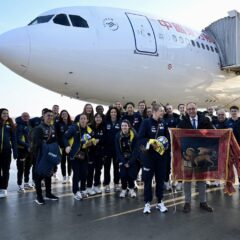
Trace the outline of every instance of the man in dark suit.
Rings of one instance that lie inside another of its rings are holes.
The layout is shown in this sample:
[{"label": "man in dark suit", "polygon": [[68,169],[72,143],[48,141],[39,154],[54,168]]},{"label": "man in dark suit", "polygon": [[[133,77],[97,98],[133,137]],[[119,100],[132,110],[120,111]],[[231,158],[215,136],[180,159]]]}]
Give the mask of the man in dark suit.
[{"label": "man in dark suit", "polygon": [[[203,114],[197,112],[197,106],[195,103],[191,102],[186,105],[187,111],[187,115],[183,117],[178,126],[179,128],[186,129],[213,129],[212,123],[211,122],[209,118],[204,116]],[[200,201],[200,208],[204,210],[209,212],[213,212],[213,209],[209,206],[208,205],[206,201],[206,182],[204,181],[197,181],[198,188]],[[184,184],[185,204],[183,210],[183,212],[187,213],[191,211],[191,182],[185,182]]]}]

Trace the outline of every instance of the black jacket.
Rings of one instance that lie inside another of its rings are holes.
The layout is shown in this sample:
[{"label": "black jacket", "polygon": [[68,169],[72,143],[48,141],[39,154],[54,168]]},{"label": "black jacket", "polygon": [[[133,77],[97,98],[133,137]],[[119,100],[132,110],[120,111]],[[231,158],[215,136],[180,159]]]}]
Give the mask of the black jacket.
[{"label": "black jacket", "polygon": [[[198,120],[197,129],[214,129],[214,127],[213,127],[212,123],[209,118],[204,116],[205,115],[200,114],[196,114],[198,115]],[[178,128],[187,129],[193,129],[193,128],[189,115],[187,115],[182,118],[182,119],[179,123]]]},{"label": "black jacket", "polygon": [[29,137],[30,127],[28,123],[29,122],[24,122],[21,117],[17,117],[15,121],[16,121],[16,132],[18,148],[23,149],[26,151],[29,151]]},{"label": "black jacket", "polygon": [[126,136],[121,132],[118,132],[115,139],[115,143],[117,159],[120,165],[122,165],[128,163],[130,166],[136,164],[136,162],[138,155],[138,150],[137,135],[134,130],[130,130],[130,134]]}]

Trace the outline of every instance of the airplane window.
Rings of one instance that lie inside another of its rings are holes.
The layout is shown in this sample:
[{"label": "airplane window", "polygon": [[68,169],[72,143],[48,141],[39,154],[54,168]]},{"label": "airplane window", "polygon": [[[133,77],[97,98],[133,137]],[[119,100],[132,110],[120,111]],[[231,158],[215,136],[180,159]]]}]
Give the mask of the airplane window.
[{"label": "airplane window", "polygon": [[174,35],[172,35],[172,38],[174,42],[177,42],[177,37]]},{"label": "airplane window", "polygon": [[216,48],[215,47],[215,52],[218,53],[219,53],[218,49]]},{"label": "airplane window", "polygon": [[205,48],[205,46],[202,42],[201,45],[204,50]]},{"label": "airplane window", "polygon": [[214,52],[214,50],[212,46],[210,46],[212,52]]},{"label": "airplane window", "polygon": [[207,50],[209,51],[210,50],[208,45],[206,45]]},{"label": "airplane window", "polygon": [[69,15],[71,21],[73,26],[76,27],[89,28],[87,21],[81,17],[76,15]]},{"label": "airplane window", "polygon": [[184,43],[184,39],[181,37],[179,37],[179,39],[180,43]]},{"label": "airplane window", "polygon": [[36,18],[27,25],[33,25],[37,24],[46,23],[50,21],[54,15],[48,15],[44,16],[40,16]]},{"label": "airplane window", "polygon": [[189,39],[185,38],[185,42],[186,42],[188,46],[190,43]]},{"label": "airplane window", "polygon": [[159,34],[159,39],[164,39],[164,35],[163,34]]},{"label": "airplane window", "polygon": [[200,48],[200,45],[198,41],[197,43],[197,47]]},{"label": "airplane window", "polygon": [[64,14],[60,14],[56,16],[53,20],[54,23],[57,24],[66,26],[70,26],[70,24],[66,15]]},{"label": "airplane window", "polygon": [[195,43],[192,39],[191,41],[193,47],[194,46],[195,48]]}]

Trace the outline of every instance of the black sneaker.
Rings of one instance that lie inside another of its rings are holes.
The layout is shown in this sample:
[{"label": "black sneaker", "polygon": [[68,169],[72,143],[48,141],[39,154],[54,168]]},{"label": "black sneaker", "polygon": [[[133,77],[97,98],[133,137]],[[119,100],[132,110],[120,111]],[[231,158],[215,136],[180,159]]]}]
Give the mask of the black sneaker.
[{"label": "black sneaker", "polygon": [[45,201],[41,195],[41,197],[37,196],[37,199],[36,197],[35,202],[39,205],[44,205],[45,203]]},{"label": "black sneaker", "polygon": [[46,198],[45,199],[54,201],[58,201],[60,199],[58,197],[52,194],[46,194]]},{"label": "black sneaker", "polygon": [[213,208],[206,203],[207,202],[203,202],[201,203],[200,204],[200,209],[204,210],[208,212],[213,212]]},{"label": "black sneaker", "polygon": [[185,213],[189,213],[191,211],[191,207],[190,203],[185,203],[183,209],[184,214]]}]

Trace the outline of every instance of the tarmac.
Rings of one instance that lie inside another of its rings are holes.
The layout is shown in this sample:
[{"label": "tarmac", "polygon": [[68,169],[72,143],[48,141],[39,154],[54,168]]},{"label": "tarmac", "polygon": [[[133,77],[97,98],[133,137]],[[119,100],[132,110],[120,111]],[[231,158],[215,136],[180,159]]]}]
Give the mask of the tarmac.
[{"label": "tarmac", "polygon": [[71,190],[71,184],[63,185],[61,181],[52,185],[53,193],[59,196],[59,201],[46,201],[46,205],[37,205],[34,201],[36,196],[34,190],[21,194],[17,192],[15,161],[12,162],[8,197],[4,199],[0,199],[0,240],[73,240],[77,239],[94,240],[107,240],[111,239],[118,240],[128,239],[141,240],[151,239],[178,240],[186,239],[191,240],[236,240],[240,238],[240,216],[239,191],[236,186],[237,191],[233,196],[229,196],[223,193],[223,186],[208,189],[207,198],[209,203],[214,209],[214,213],[209,213],[204,211],[199,208],[198,192],[193,187],[192,192],[192,211],[187,214],[182,212],[184,200],[183,192],[165,192],[164,201],[168,209],[168,213],[161,213],[155,209],[156,199],[152,202],[152,213],[147,215],[143,215],[143,186],[140,186],[137,192],[137,197],[133,199],[129,197],[122,199],[119,198],[119,193],[116,193],[112,190],[109,194],[104,193],[90,197],[80,201],[74,200]]}]

